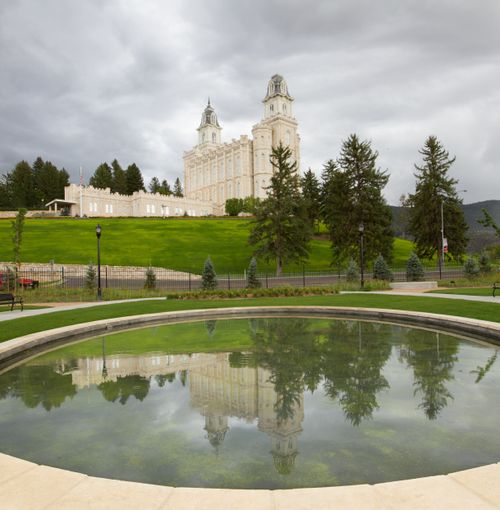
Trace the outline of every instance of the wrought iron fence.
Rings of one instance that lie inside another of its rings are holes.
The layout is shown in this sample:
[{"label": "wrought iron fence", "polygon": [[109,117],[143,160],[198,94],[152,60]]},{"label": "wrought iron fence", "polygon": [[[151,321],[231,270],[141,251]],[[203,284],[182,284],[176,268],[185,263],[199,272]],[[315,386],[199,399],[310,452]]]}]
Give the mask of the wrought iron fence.
[{"label": "wrought iron fence", "polygon": [[[94,267],[95,274],[90,274],[88,268],[81,266],[61,266],[50,268],[43,268],[19,269],[11,266],[0,268],[0,290],[7,291],[22,287],[26,289],[40,287],[73,288],[95,288],[97,284],[97,268]],[[271,272],[259,272],[257,276],[263,288],[268,288],[283,286],[306,287],[333,285],[346,282],[345,272],[330,270],[313,270],[306,267],[300,271],[292,272],[286,272],[278,276]],[[130,290],[144,288],[146,283],[146,268],[129,268],[103,265],[101,269],[101,288]],[[160,268],[154,268],[154,288],[167,291],[188,291],[200,289],[202,284],[201,275],[186,271],[177,271]],[[247,274],[243,273],[226,273],[217,275],[218,289],[239,289],[247,286]],[[442,279],[452,279],[464,277],[463,267],[447,265],[442,272]],[[406,282],[406,268],[393,268],[393,282]],[[425,280],[439,280],[439,270],[436,268],[425,268]],[[364,276],[367,281],[372,278],[372,272],[365,272]]]}]

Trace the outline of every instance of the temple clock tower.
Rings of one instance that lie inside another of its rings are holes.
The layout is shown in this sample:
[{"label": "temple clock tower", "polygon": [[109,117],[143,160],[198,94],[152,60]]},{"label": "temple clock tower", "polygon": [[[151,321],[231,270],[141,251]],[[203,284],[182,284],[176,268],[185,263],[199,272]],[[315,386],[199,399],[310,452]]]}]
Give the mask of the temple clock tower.
[{"label": "temple clock tower", "polygon": [[213,108],[210,103],[210,99],[209,97],[207,105],[202,115],[200,126],[198,128],[198,146],[209,145],[216,145],[221,144],[221,128],[218,122],[217,116]]}]

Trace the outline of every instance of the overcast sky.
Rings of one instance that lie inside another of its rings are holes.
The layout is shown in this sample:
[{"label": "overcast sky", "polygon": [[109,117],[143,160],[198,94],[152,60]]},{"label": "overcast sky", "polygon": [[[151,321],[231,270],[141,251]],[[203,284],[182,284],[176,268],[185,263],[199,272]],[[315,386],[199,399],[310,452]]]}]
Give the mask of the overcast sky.
[{"label": "overcast sky", "polygon": [[76,183],[80,164],[86,181],[99,163],[117,158],[124,167],[135,161],[148,181],[154,175],[171,181],[183,175],[182,154],[197,142],[196,128],[209,95],[223,129],[223,141],[251,133],[251,127],[262,118],[262,102],[270,76],[282,73],[295,100],[295,112],[302,140],[302,170],[310,167],[319,175],[326,160],[338,157],[341,141],[353,132],[370,141],[379,154],[379,165],[392,176],[384,193],[390,204],[397,204],[400,194],[414,191],[413,163],[419,162],[418,150],[433,133],[457,159],[450,173],[467,192],[463,195],[465,203],[500,198],[500,0],[320,0],[254,0],[250,1],[206,0],[12,0],[0,2],[0,173],[7,173],[21,158],[31,162],[39,155],[68,170]]}]

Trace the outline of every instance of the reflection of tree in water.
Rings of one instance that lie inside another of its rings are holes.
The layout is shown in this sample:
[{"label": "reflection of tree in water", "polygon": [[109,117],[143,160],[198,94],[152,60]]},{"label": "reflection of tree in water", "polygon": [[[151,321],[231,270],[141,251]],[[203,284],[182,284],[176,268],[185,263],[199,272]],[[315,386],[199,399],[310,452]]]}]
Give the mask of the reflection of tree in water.
[{"label": "reflection of tree in water", "polygon": [[171,372],[173,373],[155,375],[155,380],[158,386],[158,387],[162,388],[165,384],[167,382],[171,383],[175,381],[176,376],[175,372]]},{"label": "reflection of tree in water", "polygon": [[447,404],[449,399],[453,399],[453,395],[448,390],[445,383],[454,379],[452,372],[457,356],[459,340],[451,336],[440,337],[440,333],[435,333],[434,339],[430,333],[414,329],[408,329],[406,335],[406,343],[401,350],[401,358],[407,362],[408,366],[412,367],[414,375],[414,395],[421,394],[422,400],[418,407],[423,409],[428,419],[432,420],[437,418],[440,412]]},{"label": "reflection of tree in water", "polygon": [[479,366],[474,370],[470,372],[473,373],[477,374],[477,377],[475,381],[476,384],[480,382],[489,371],[495,362],[497,358],[498,351],[495,351],[493,355],[489,358],[488,359],[485,366],[483,367]]},{"label": "reflection of tree in water", "polygon": [[72,382],[72,378],[71,374],[61,374],[57,372],[55,366],[43,365],[25,365],[9,371],[0,377],[0,398],[4,398],[11,397],[20,399],[28,408],[34,408],[41,404],[45,410],[49,411],[53,408],[59,408],[68,397],[71,398],[77,393],[77,387]]},{"label": "reflection of tree in water", "polygon": [[211,338],[212,338],[214,334],[216,329],[216,325],[217,321],[215,320],[208,320],[204,322],[206,323],[205,324],[208,336]]},{"label": "reflection of tree in water", "polygon": [[338,400],[348,421],[357,426],[362,420],[371,418],[374,410],[379,408],[376,396],[381,390],[389,388],[389,384],[381,372],[391,353],[391,338],[392,334],[391,325],[362,322],[336,321],[331,323],[328,333],[328,340],[325,344],[324,368],[325,386],[325,391],[330,398]]},{"label": "reflection of tree in water", "polygon": [[137,375],[128,375],[126,376],[117,377],[116,381],[105,381],[97,386],[106,400],[110,402],[115,402],[117,399],[123,406],[127,402],[130,396],[134,396],[137,400],[143,401],[149,393],[150,383],[150,379]]}]

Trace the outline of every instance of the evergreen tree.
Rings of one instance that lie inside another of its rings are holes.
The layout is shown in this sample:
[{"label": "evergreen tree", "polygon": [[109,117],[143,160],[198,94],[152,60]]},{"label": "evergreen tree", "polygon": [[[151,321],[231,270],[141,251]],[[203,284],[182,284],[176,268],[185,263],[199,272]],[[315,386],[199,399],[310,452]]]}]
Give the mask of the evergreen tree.
[{"label": "evergreen tree", "polygon": [[346,272],[346,281],[349,282],[355,282],[359,280],[359,270],[358,266],[356,262],[352,257],[349,261]]},{"label": "evergreen tree", "polygon": [[159,180],[157,177],[153,177],[150,182],[149,187],[149,191],[152,193],[160,193],[161,187],[161,185]]},{"label": "evergreen tree", "polygon": [[412,253],[409,258],[407,262],[406,277],[407,281],[423,281],[425,278],[424,270],[419,258],[416,253]]},{"label": "evergreen tree", "polygon": [[491,259],[490,258],[487,252],[483,251],[482,251],[479,258],[479,268],[481,273],[483,274],[487,274],[491,273],[492,269]]},{"label": "evergreen tree", "polygon": [[156,274],[153,268],[151,266],[147,268],[145,275],[145,282],[144,287],[145,289],[152,290],[156,288]]},{"label": "evergreen tree", "polygon": [[89,184],[95,188],[103,189],[107,188],[111,188],[113,184],[113,178],[111,169],[109,165],[104,162],[97,167],[94,173],[89,180]]},{"label": "evergreen tree", "polygon": [[92,262],[91,260],[87,266],[85,274],[85,287],[90,290],[94,290],[96,286],[96,282],[97,272],[95,267]]},{"label": "evergreen tree", "polygon": [[15,219],[11,223],[13,235],[12,237],[13,245],[14,259],[14,263],[19,267],[21,263],[20,256],[25,217],[27,210],[24,208],[20,208],[17,213]]},{"label": "evergreen tree", "polygon": [[112,170],[112,181],[111,192],[126,195],[127,193],[127,179],[126,174],[116,158],[115,158],[111,164]]},{"label": "evergreen tree", "polygon": [[481,212],[482,210],[483,217],[477,221],[485,227],[491,227],[495,232],[498,237],[500,237],[500,228],[495,222],[493,218],[489,212],[486,209],[482,208]]},{"label": "evergreen tree", "polygon": [[431,260],[437,253],[441,271],[442,235],[441,228],[442,222],[441,209],[443,213],[444,235],[448,242],[448,250],[446,257],[461,260],[466,251],[468,240],[466,236],[467,226],[462,209],[462,201],[458,196],[455,187],[458,181],[448,176],[448,172],[455,159],[449,157],[449,153],[445,150],[435,136],[429,136],[423,148],[418,151],[423,156],[423,162],[421,166],[415,164],[416,174],[416,184],[415,193],[409,197],[411,206],[410,212],[409,231],[414,237],[417,256]]},{"label": "evergreen tree", "polygon": [[392,273],[387,263],[381,254],[375,260],[373,270],[373,277],[376,279],[381,280],[392,281],[393,277]]},{"label": "evergreen tree", "polygon": [[332,160],[328,160],[323,167],[323,171],[321,175],[320,196],[320,218],[326,223],[326,217],[330,214],[329,205],[330,207],[329,197],[337,191],[334,188],[335,185],[334,178],[337,174],[338,166],[336,162]]},{"label": "evergreen tree", "polygon": [[0,175],[0,209],[9,209],[12,207],[10,189],[8,182],[7,175]]},{"label": "evergreen tree", "polygon": [[164,179],[161,183],[160,193],[167,196],[172,195],[172,191],[166,179]]},{"label": "evergreen tree", "polygon": [[309,167],[301,179],[302,196],[303,196],[308,217],[312,227],[319,220],[320,216],[321,191],[319,182],[316,176]]},{"label": "evergreen tree", "polygon": [[33,165],[35,193],[38,207],[44,207],[46,203],[54,199],[64,197],[64,191],[61,192],[60,180],[61,178],[60,173],[56,166],[49,161],[44,162],[39,168],[39,162],[42,161],[39,157]]},{"label": "evergreen tree", "polygon": [[391,226],[391,212],[382,195],[382,191],[390,178],[376,167],[377,152],[372,150],[370,142],[361,140],[354,134],[342,143],[341,153],[337,163],[329,162],[325,165],[322,204],[324,220],[328,227],[332,244],[334,262],[341,263],[351,257],[355,257],[359,252],[359,225],[364,224],[364,254],[367,262],[381,254],[389,261],[392,257],[393,234]]},{"label": "evergreen tree", "polygon": [[249,288],[259,288],[261,287],[261,283],[257,276],[257,262],[254,256],[252,258],[249,265],[247,273],[247,283],[246,287]]},{"label": "evergreen tree", "polygon": [[133,164],[129,165],[126,171],[127,189],[127,194],[130,195],[137,191],[145,191],[144,183],[142,175],[140,170],[135,163],[131,163]]},{"label": "evergreen tree", "polygon": [[473,278],[479,275],[480,271],[480,269],[479,265],[477,261],[474,257],[468,257],[465,262],[464,267],[464,273],[467,278]]},{"label": "evergreen tree", "polygon": [[64,188],[70,184],[70,178],[69,174],[64,167],[59,171],[58,187],[59,185],[59,196],[64,197]]},{"label": "evergreen tree", "polygon": [[173,191],[173,195],[177,197],[183,197],[183,190],[180,179],[177,177],[175,181]]},{"label": "evergreen tree", "polygon": [[7,182],[10,189],[11,203],[15,208],[29,208],[34,206],[36,202],[34,183],[32,170],[29,164],[25,161],[18,162],[14,169],[7,177]]},{"label": "evergreen tree", "polygon": [[299,180],[296,161],[291,162],[292,153],[288,146],[280,144],[273,148],[270,160],[274,169],[270,185],[267,189],[267,198],[258,206],[249,239],[249,243],[256,247],[255,254],[269,260],[275,259],[276,263],[276,274],[281,275],[284,263],[303,262],[309,257],[309,244],[312,234],[304,202],[300,193]]},{"label": "evergreen tree", "polygon": [[205,262],[202,274],[202,290],[212,290],[216,289],[218,284],[216,275],[215,270],[210,257],[208,257]]}]

